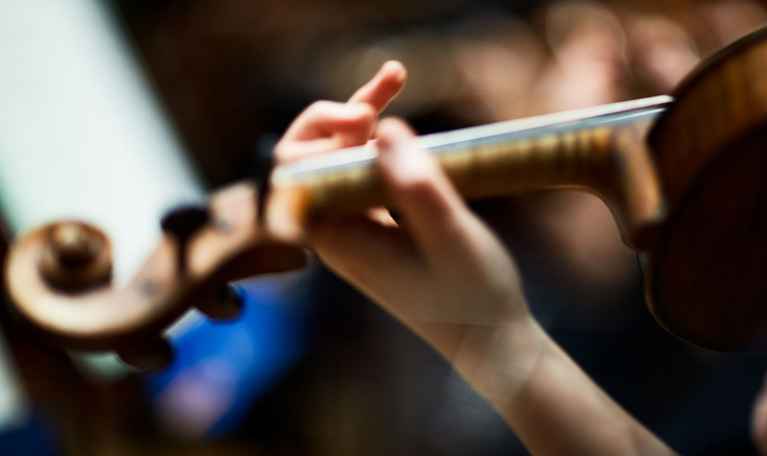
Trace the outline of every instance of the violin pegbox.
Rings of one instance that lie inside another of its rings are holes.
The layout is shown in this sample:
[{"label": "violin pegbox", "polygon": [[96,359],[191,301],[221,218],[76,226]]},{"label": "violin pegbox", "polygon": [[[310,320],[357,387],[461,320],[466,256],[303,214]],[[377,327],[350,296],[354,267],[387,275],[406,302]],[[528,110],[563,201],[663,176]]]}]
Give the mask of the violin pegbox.
[{"label": "violin pegbox", "polygon": [[127,363],[143,369],[154,369],[171,362],[171,350],[163,335],[166,329],[193,306],[214,320],[236,318],[242,306],[242,299],[228,284],[233,281],[262,274],[291,270],[305,265],[305,254],[302,248],[286,245],[270,239],[259,220],[257,191],[252,183],[240,183],[213,194],[208,205],[180,207],[168,213],[162,223],[164,234],[154,252],[128,283],[117,287],[111,280],[111,250],[107,236],[96,227],[80,221],[62,221],[41,227],[18,238],[10,249],[5,266],[5,279],[13,309],[36,336],[58,346],[91,351],[115,351]]}]

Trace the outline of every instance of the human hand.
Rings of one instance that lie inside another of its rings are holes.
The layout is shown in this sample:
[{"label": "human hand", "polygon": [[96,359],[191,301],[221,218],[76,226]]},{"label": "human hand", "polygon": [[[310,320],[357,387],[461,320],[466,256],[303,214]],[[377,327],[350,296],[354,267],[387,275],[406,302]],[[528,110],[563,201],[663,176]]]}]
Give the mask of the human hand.
[{"label": "human hand", "polygon": [[406,70],[400,62],[390,61],[384,64],[375,76],[352,95],[347,102],[318,101],[309,106],[294,120],[277,145],[274,152],[278,163],[284,163],[329,151],[365,144],[373,135],[379,114],[402,89],[406,79]]},{"label": "human hand", "polygon": [[418,146],[413,133],[400,119],[386,119],[378,123],[376,116],[403,85],[404,69],[397,64],[388,64],[346,104],[325,102],[315,103],[296,119],[277,148],[279,162],[363,143],[375,133],[379,154],[375,165],[388,197],[400,215],[396,222],[382,209],[350,216],[330,216],[314,220],[306,235],[310,246],[327,266],[388,310],[439,351],[511,425],[533,454],[672,454],[668,448],[609,399],[545,333],[530,315],[514,261],[494,234],[469,210],[435,159]]},{"label": "human hand", "polygon": [[378,216],[363,215],[327,218],[316,223],[309,234],[310,244],[324,263],[412,328],[451,360],[467,332],[475,330],[483,331],[502,323],[527,317],[528,313],[516,267],[502,244],[468,208],[436,161],[417,145],[413,134],[401,120],[386,119],[381,121],[377,130],[377,143],[380,153],[376,165],[389,197],[400,214],[398,223]]},{"label": "human hand", "polygon": [[[499,241],[467,208],[435,160],[417,146],[412,133],[401,121],[387,119],[377,128],[380,157],[377,165],[389,195],[401,212],[404,221],[397,225],[387,213],[379,209],[355,216],[330,218],[316,222],[307,233],[310,245],[324,263],[403,321],[450,359],[454,358],[467,333],[485,330],[502,322],[529,316],[514,263]],[[285,162],[339,148],[359,145],[370,139],[376,129],[377,115],[401,88],[404,81],[404,68],[398,63],[388,62],[372,80],[355,93],[347,103],[317,102],[305,110],[290,127],[276,149],[278,161]]]}]

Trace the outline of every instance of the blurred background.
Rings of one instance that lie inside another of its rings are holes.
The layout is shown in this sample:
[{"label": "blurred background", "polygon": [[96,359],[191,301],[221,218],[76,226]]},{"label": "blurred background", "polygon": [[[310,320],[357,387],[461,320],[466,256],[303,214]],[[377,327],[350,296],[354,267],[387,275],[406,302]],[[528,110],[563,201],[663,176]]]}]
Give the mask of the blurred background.
[{"label": "blurred background", "polygon": [[[294,116],[316,99],[344,100],[388,59],[399,59],[409,68],[409,84],[385,114],[405,117],[422,134],[670,92],[701,59],[766,22],[767,4],[754,0],[577,1],[485,0],[271,0],[0,0],[0,169],[4,246],[17,234],[49,218],[86,210],[71,201],[93,200],[87,211],[115,213],[106,223],[112,237],[126,237],[122,251],[145,251],[156,237],[157,215],[179,201],[199,200],[212,189],[252,176]],[[174,333],[175,363],[160,373],[142,374],[40,344],[3,313],[0,362],[0,454],[83,455],[466,455],[526,455],[512,431],[434,352],[402,326],[313,261],[305,271],[237,284],[247,308],[235,322],[214,324],[196,318]],[[718,354],[686,345],[662,331],[645,308],[637,256],[622,245],[609,211],[595,196],[565,192],[508,197],[476,203],[474,207],[502,236],[520,265],[531,307],[548,331],[611,396],[683,455],[756,454],[748,430],[749,414],[767,367],[764,357]],[[75,173],[98,175],[93,182]],[[71,143],[72,158],[63,155]]]}]

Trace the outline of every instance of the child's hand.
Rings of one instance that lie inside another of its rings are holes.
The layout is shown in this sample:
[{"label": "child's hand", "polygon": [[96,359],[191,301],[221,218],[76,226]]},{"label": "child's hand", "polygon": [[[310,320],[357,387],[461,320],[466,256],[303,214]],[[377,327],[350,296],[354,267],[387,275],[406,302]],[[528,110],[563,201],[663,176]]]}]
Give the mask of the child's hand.
[{"label": "child's hand", "polygon": [[476,390],[490,402],[515,430],[532,454],[670,454],[674,453],[613,402],[556,345],[530,316],[513,260],[490,230],[468,209],[435,159],[418,146],[410,129],[400,120],[390,119],[377,123],[377,115],[403,86],[405,73],[400,63],[389,63],[345,104],[326,102],[315,103],[297,118],[277,147],[278,160],[282,162],[343,147],[363,144],[376,134],[380,152],[376,166],[389,197],[402,216],[396,222],[382,209],[354,216],[326,218],[309,227],[308,242],[325,264],[392,313],[442,353]]},{"label": "child's hand", "polygon": [[323,101],[312,104],[294,122],[276,148],[278,162],[284,162],[345,147],[363,144],[376,133],[381,154],[377,164],[387,190],[404,217],[398,225],[383,210],[377,210],[356,216],[324,220],[314,225],[308,234],[310,246],[328,266],[408,325],[451,360],[469,332],[483,331],[500,323],[518,319],[528,322],[528,314],[519,279],[513,262],[500,242],[468,209],[436,161],[416,145],[413,134],[402,121],[387,119],[377,128],[377,115],[402,88],[406,70],[397,62],[387,62],[373,79],[361,88],[345,103]]},{"label": "child's hand", "polygon": [[326,101],[315,102],[300,114],[290,126],[275,149],[277,163],[283,163],[328,151],[365,144],[373,135],[379,114],[400,91],[404,85],[406,78],[406,71],[400,62],[390,61],[383,65],[374,78],[355,92],[346,103]]},{"label": "child's hand", "polygon": [[386,308],[451,359],[468,330],[484,330],[528,315],[517,271],[505,248],[464,203],[436,161],[416,144],[413,134],[403,122],[395,119],[385,119],[379,124],[377,141],[380,151],[377,166],[391,200],[396,204],[401,216],[398,224],[365,215],[325,220],[317,224],[309,235],[310,243],[324,263]]}]

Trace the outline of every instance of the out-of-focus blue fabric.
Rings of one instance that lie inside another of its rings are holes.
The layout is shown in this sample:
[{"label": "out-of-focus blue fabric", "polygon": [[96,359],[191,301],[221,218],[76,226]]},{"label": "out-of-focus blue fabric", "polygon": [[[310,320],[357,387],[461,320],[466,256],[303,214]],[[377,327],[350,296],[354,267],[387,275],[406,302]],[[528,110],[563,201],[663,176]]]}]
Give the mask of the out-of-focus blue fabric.
[{"label": "out-of-focus blue fabric", "polygon": [[263,395],[300,359],[305,347],[308,314],[310,310],[308,295],[309,280],[304,272],[272,278],[236,284],[236,289],[245,301],[242,314],[235,321],[215,323],[203,318],[172,341],[176,358],[170,368],[147,378],[150,399],[165,427],[180,427],[181,433],[194,438],[219,437],[236,428],[255,402]]}]

